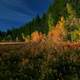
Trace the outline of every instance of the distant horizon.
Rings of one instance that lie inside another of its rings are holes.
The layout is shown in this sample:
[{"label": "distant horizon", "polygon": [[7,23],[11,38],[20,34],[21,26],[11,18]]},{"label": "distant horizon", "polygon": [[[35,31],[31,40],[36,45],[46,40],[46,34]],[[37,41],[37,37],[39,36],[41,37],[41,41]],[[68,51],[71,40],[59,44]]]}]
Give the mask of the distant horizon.
[{"label": "distant horizon", "polygon": [[43,0],[45,1],[39,0],[35,1],[31,0],[33,1],[29,0],[10,0],[12,1],[6,0],[0,0],[0,12],[1,10],[0,15],[0,31],[7,31],[8,29],[17,28],[21,27],[22,25],[32,20],[34,16],[35,17],[37,15],[42,15],[46,10],[47,12],[48,7],[50,4],[52,0]]}]

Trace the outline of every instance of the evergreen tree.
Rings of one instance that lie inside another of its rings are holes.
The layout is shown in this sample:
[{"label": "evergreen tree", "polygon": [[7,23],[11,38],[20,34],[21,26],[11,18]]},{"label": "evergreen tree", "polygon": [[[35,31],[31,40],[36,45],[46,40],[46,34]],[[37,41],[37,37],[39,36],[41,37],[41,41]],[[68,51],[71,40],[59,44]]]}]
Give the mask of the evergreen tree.
[{"label": "evergreen tree", "polygon": [[49,31],[51,31],[53,26],[53,18],[51,14],[49,14],[48,21]]}]

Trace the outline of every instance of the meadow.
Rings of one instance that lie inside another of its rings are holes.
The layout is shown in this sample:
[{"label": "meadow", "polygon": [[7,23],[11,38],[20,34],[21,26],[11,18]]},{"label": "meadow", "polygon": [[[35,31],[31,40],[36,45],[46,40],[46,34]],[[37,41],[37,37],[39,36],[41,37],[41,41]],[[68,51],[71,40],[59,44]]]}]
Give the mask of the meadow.
[{"label": "meadow", "polygon": [[47,39],[45,41],[43,40],[38,41],[37,39],[37,42],[33,41],[32,40],[24,44],[15,44],[9,45],[11,44],[7,45],[9,44],[0,45],[0,80],[80,80],[80,43],[76,42],[77,43],[73,42],[72,43],[70,42],[62,42],[56,43],[52,41],[52,42]]}]

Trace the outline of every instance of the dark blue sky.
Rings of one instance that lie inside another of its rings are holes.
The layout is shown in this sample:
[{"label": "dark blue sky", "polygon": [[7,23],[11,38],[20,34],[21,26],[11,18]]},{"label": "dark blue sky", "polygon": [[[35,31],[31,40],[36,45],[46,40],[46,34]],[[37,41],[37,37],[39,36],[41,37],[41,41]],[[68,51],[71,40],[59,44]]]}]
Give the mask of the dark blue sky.
[{"label": "dark blue sky", "polygon": [[0,0],[0,30],[4,31],[3,30],[6,31],[4,30],[10,29],[14,27],[18,27],[25,23],[29,21],[35,16],[38,14],[42,14],[43,12],[47,11],[48,7],[48,6],[51,2],[53,0]]}]

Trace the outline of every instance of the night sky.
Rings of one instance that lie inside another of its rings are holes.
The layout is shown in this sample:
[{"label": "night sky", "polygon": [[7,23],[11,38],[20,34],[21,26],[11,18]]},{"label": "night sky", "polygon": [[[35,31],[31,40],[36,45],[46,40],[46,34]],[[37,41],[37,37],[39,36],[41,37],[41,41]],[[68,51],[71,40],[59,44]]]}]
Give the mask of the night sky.
[{"label": "night sky", "polygon": [[9,29],[11,29],[15,27],[17,27],[17,28],[27,22],[31,20],[32,20],[32,18],[39,14],[40,16],[43,12],[47,11],[48,7],[48,6],[51,2],[53,0],[0,0],[0,30],[5,31]]}]

